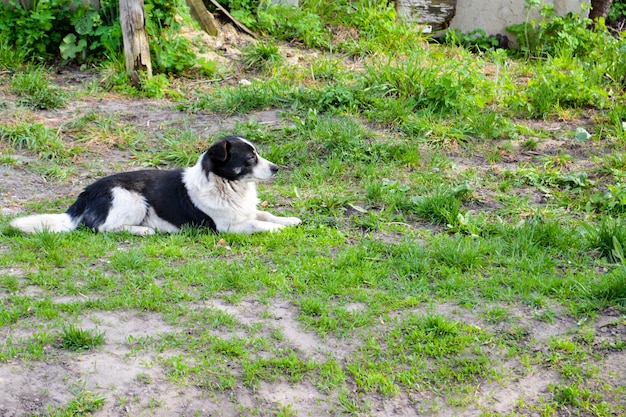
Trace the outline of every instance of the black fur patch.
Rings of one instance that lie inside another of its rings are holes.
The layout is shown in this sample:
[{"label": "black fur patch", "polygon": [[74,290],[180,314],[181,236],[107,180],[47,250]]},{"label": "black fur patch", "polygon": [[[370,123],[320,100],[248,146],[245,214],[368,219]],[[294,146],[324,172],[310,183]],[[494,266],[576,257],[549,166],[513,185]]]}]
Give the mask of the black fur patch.
[{"label": "black fur patch", "polygon": [[105,222],[113,200],[112,190],[117,187],[140,194],[146,200],[146,211],[150,206],[159,217],[179,228],[185,225],[194,226],[205,226],[215,230],[215,224],[210,217],[193,205],[185,188],[182,181],[182,170],[161,171],[157,170],[144,170],[114,174],[101,179],[90,185],[79,195],[75,203],[65,212],[75,218],[83,216],[82,222],[88,227],[96,229]]},{"label": "black fur patch", "polygon": [[[223,138],[210,147],[205,156],[208,161],[203,161],[203,168],[206,173],[210,171],[219,176],[227,179],[231,181],[235,181],[243,178],[251,173],[258,161],[257,155],[253,146],[236,136],[228,136]],[[210,169],[206,168],[210,165]]]}]

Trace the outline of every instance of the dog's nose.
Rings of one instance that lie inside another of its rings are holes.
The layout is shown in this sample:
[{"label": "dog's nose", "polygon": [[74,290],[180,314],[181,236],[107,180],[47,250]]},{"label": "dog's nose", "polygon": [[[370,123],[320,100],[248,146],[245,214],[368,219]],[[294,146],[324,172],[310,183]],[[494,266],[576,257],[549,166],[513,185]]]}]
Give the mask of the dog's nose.
[{"label": "dog's nose", "polygon": [[279,167],[277,165],[273,164],[270,167],[270,169],[273,175],[274,174],[279,170]]}]

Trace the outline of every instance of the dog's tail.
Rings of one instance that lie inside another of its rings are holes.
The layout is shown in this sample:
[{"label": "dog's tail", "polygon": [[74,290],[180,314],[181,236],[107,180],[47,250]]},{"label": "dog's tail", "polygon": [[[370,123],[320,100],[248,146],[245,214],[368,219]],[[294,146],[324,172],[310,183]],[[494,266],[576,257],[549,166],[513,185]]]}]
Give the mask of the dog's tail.
[{"label": "dog's tail", "polygon": [[60,214],[37,214],[19,218],[13,219],[10,223],[11,226],[26,233],[33,233],[46,231],[51,232],[67,232],[76,229],[80,220],[67,213]]},{"label": "dog's tail", "polygon": [[88,199],[85,196],[85,191],[78,196],[76,201],[67,209],[65,213],[57,214],[36,214],[24,217],[13,219],[10,223],[11,226],[26,233],[46,232],[68,232],[76,229],[83,219],[86,209]]}]

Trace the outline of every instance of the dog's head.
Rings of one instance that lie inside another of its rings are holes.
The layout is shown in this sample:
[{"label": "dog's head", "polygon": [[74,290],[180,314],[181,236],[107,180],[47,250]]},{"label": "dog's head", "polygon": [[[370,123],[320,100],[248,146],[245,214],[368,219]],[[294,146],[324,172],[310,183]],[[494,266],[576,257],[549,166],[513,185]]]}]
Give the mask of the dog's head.
[{"label": "dog's head", "polygon": [[263,158],[258,153],[254,145],[241,136],[226,136],[219,140],[209,148],[205,155],[203,162],[203,168],[207,173],[212,172],[216,175],[232,181],[243,180],[254,181],[269,180],[278,170],[278,166]]}]

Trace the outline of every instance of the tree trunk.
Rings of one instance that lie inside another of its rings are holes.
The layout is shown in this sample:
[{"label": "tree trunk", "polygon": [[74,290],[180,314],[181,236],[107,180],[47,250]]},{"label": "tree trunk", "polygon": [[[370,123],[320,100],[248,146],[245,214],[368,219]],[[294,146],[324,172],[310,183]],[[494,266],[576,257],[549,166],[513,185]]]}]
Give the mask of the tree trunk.
[{"label": "tree trunk", "polygon": [[202,0],[186,0],[187,5],[190,9],[192,17],[200,24],[203,30],[207,33],[212,36],[217,36],[218,32],[217,26],[214,19],[212,14],[207,10]]},{"label": "tree trunk", "polygon": [[152,71],[148,39],[145,28],[145,14],[143,0],[120,0],[120,21],[123,37],[124,50],[126,62],[126,69],[130,72],[131,82],[135,87],[139,87],[139,71],[146,71],[149,76],[152,76]]},{"label": "tree trunk", "polygon": [[591,0],[591,9],[589,13],[589,18],[593,20],[597,18],[601,17],[606,19],[611,7],[613,0]]}]

